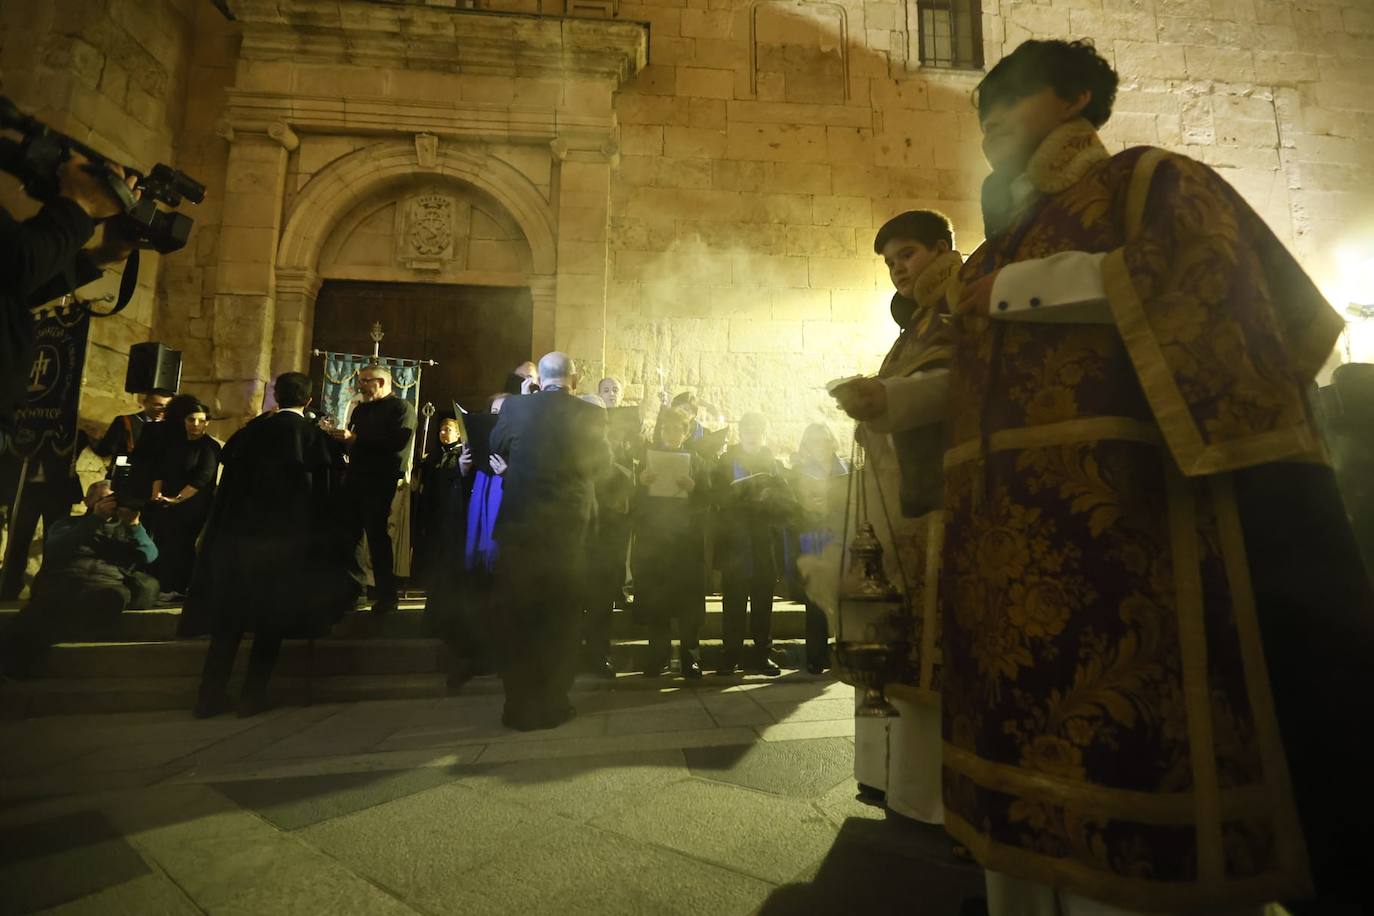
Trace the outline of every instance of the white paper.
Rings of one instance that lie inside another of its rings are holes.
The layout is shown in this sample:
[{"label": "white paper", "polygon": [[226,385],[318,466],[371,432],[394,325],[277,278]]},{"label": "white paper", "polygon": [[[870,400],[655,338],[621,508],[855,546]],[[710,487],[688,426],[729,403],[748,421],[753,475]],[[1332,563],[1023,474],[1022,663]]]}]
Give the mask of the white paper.
[{"label": "white paper", "polygon": [[654,477],[648,487],[648,496],[685,498],[688,494],[678,483],[679,479],[691,477],[691,453],[656,450],[651,449],[646,452],[646,471]]},{"label": "white paper", "polygon": [[835,390],[854,381],[864,378],[864,375],[854,375],[835,379],[826,382],[824,387],[827,392],[833,394]]}]

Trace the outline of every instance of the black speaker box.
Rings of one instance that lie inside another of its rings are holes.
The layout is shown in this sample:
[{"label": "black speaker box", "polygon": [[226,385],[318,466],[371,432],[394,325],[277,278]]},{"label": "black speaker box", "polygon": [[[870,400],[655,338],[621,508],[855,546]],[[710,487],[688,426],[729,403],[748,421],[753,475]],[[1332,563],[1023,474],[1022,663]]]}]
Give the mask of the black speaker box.
[{"label": "black speaker box", "polygon": [[124,389],[130,393],[141,393],[159,389],[175,392],[180,388],[182,353],[172,349],[159,342],[145,342],[131,345]]}]

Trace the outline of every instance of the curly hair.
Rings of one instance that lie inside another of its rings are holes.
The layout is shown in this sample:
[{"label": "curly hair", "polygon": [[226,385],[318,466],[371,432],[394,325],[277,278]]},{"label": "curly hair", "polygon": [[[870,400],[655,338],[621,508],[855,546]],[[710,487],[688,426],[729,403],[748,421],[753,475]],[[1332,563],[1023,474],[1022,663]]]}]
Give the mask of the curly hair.
[{"label": "curly hair", "polygon": [[1091,38],[1069,42],[1058,40],[1027,40],[991,69],[974,92],[973,100],[982,120],[994,106],[1013,102],[1049,87],[1062,99],[1073,100],[1086,90],[1092,97],[1081,115],[1096,127],[1101,128],[1110,117],[1117,93],[1118,76],[1106,59],[1099,55]]}]

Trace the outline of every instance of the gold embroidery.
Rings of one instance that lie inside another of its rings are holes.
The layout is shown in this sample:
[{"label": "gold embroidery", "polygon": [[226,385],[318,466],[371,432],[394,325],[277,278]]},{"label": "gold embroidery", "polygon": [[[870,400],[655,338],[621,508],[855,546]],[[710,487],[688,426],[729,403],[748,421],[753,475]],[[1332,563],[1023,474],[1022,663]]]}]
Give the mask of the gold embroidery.
[{"label": "gold embroidery", "polygon": [[[1125,417],[1092,417],[1042,425],[1000,430],[990,435],[988,446],[990,452],[1048,447],[1086,441],[1109,440],[1131,441],[1154,445],[1163,444],[1158,429],[1153,424]],[[980,442],[975,440],[962,443],[946,451],[942,465],[947,470],[980,456]]]},{"label": "gold embroidery", "polygon": [[1223,875],[1222,831],[1210,692],[1208,683],[1206,635],[1197,528],[1191,483],[1174,469],[1167,456],[1164,460],[1167,485],[1168,517],[1179,638],[1182,662],[1182,682],[1189,734],[1190,761],[1193,774],[1199,877],[1206,881],[1216,880]]}]

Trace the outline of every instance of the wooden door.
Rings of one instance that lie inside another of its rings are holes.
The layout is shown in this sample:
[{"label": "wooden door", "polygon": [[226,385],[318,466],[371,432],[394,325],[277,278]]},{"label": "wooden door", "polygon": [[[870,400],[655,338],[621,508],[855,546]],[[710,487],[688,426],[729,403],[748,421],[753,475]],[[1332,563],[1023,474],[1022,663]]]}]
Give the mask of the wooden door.
[{"label": "wooden door", "polygon": [[[421,380],[420,402],[433,402],[439,414],[451,412],[455,399],[467,410],[485,410],[487,396],[501,389],[508,373],[521,362],[539,356],[532,353],[532,301],[528,288],[330,280],[324,282],[316,306],[312,343],[314,349],[355,353],[371,353],[370,330],[374,322],[381,322],[385,335],[381,347],[382,356],[437,360],[438,365],[424,368]],[[318,385],[322,379],[322,358],[312,361],[312,376]]]}]

